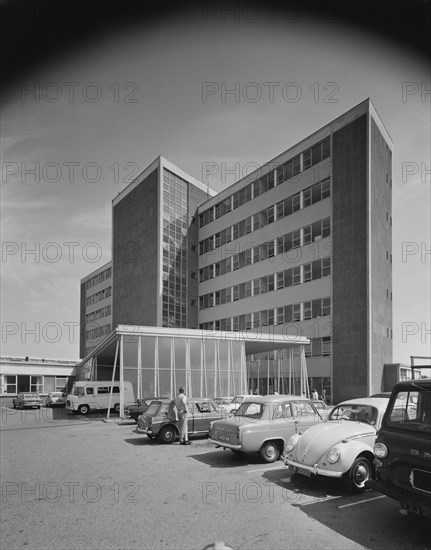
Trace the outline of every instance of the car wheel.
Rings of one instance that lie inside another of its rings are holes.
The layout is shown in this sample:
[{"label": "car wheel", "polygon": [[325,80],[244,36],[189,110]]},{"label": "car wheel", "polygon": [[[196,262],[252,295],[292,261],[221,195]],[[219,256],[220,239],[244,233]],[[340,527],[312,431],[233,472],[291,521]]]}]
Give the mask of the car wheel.
[{"label": "car wheel", "polygon": [[263,460],[268,463],[274,462],[279,458],[280,454],[280,450],[276,442],[268,442],[264,443],[260,451],[260,455]]},{"label": "car wheel", "polygon": [[361,456],[356,458],[351,467],[349,471],[345,474],[344,481],[347,488],[353,492],[358,493],[362,493],[365,489],[365,482],[372,478],[372,467],[370,462],[365,456]]},{"label": "car wheel", "polygon": [[160,440],[164,443],[169,444],[174,442],[176,438],[176,431],[174,427],[172,426],[165,426],[160,432],[159,436]]},{"label": "car wheel", "polygon": [[116,404],[115,404],[113,408],[116,413],[119,413],[120,411],[120,404],[118,403]]},{"label": "car wheel", "polygon": [[89,413],[89,409],[88,405],[81,405],[78,409],[78,413],[82,415],[87,415]]}]

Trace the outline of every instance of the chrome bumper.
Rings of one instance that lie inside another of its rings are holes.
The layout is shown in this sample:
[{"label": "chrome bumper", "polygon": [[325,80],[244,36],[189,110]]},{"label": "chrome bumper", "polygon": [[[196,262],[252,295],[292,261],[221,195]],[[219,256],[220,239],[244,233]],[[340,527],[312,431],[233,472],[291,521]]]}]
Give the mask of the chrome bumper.
[{"label": "chrome bumper", "polygon": [[208,438],[208,441],[214,444],[218,447],[227,448],[235,450],[242,450],[242,446],[238,444],[230,444],[232,443],[211,439],[213,438]]},{"label": "chrome bumper", "polygon": [[284,463],[287,467],[289,469],[293,471],[304,470],[308,471],[314,475],[319,475],[334,478],[340,478],[343,476],[343,472],[339,472],[330,470],[327,470],[317,467],[317,464],[310,466],[295,462],[289,459],[285,459]]}]

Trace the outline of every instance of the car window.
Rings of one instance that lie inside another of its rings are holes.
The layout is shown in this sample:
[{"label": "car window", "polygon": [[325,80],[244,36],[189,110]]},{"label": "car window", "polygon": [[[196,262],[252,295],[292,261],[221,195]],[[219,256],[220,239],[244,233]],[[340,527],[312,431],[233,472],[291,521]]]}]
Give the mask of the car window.
[{"label": "car window", "polygon": [[264,408],[264,404],[260,403],[256,403],[251,401],[247,401],[242,403],[235,413],[235,416],[250,418],[256,419],[261,417],[263,413]]},{"label": "car window", "polygon": [[378,411],[376,408],[369,405],[353,404],[344,404],[334,408],[330,414],[329,420],[338,420],[357,421],[370,424],[375,425],[378,417]]},{"label": "car window", "polygon": [[292,412],[291,407],[289,403],[282,403],[275,405],[274,409],[273,418],[274,420],[281,419],[281,418],[288,419],[292,418]]},{"label": "car window", "polygon": [[200,403],[196,403],[196,408],[199,413],[208,413],[212,412],[211,408],[210,403],[206,402],[202,402]]},{"label": "car window", "polygon": [[387,418],[387,422],[390,427],[407,429],[412,431],[425,432],[431,433],[431,392],[417,390],[409,392],[405,391],[398,393],[395,400],[388,411]]}]

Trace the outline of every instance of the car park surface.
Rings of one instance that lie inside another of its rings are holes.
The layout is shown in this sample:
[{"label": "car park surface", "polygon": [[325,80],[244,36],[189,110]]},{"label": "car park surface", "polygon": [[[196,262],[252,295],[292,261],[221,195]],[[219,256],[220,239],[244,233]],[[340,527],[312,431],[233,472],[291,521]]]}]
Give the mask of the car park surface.
[{"label": "car park surface", "polygon": [[322,418],[310,400],[298,396],[288,395],[273,395],[271,396],[248,396],[233,416],[217,422],[212,422],[209,437],[209,441],[219,447],[237,452],[252,453],[258,452],[263,462],[273,462],[278,459],[289,437],[294,434],[307,429],[317,423],[322,422]]},{"label": "car park surface", "polygon": [[[168,416],[169,406],[172,400],[168,399],[164,399],[152,402],[146,412],[138,418],[138,425],[136,429],[137,433],[145,434],[151,439],[157,438],[164,443],[173,443],[179,436],[179,421]],[[192,399],[188,399],[189,414],[187,415],[189,435],[207,435],[209,431],[209,426],[212,421],[221,419],[226,417],[226,413],[218,409],[214,401],[207,399]]]},{"label": "car park surface", "polygon": [[290,438],[284,450],[284,460],[287,467],[293,472],[306,476],[320,476],[343,479],[347,488],[355,492],[361,492],[365,490],[365,483],[373,476],[373,448],[378,430],[381,424],[388,402],[388,398],[362,398],[345,401],[334,407],[323,424],[311,428],[301,435],[296,434]]},{"label": "car park surface", "polygon": [[42,401],[39,393],[35,392],[19,392],[15,398],[13,398],[13,408],[39,408],[42,406]]},{"label": "car park surface", "polygon": [[[202,550],[206,546],[222,540],[234,550],[285,550],[289,548],[309,550],[324,548],[335,550],[429,550],[429,526],[420,518],[399,515],[397,502],[372,490],[359,495],[346,494],[324,479],[318,485],[308,478],[288,473],[281,463],[260,464],[258,456],[241,457],[228,452],[221,453],[205,438],[195,439],[192,446],[164,445],[135,433],[132,422],[123,423],[114,415],[111,423],[104,423],[101,415],[80,416],[68,414],[64,409],[15,410],[11,407],[3,409],[1,458],[3,487],[1,549],[65,550],[84,548],[90,550]],[[55,453],[47,453],[46,448],[55,449]]]}]

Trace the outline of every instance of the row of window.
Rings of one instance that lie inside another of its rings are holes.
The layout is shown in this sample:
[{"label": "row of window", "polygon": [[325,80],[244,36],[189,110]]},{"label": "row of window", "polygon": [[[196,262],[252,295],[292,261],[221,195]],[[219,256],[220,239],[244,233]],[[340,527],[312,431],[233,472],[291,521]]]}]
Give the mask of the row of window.
[{"label": "row of window", "polygon": [[331,258],[327,258],[321,259],[262,277],[206,294],[199,297],[199,309],[201,310],[222,304],[273,291],[304,283],[327,276],[331,275]]},{"label": "row of window", "polygon": [[327,356],[331,355],[331,336],[325,336],[327,337],[310,338],[310,345],[305,347],[305,357],[316,357]]},{"label": "row of window", "polygon": [[286,198],[286,199],[275,204],[203,240],[199,244],[199,254],[201,255],[245,235],[285,217],[301,209],[305,208],[322,200],[330,196],[330,178],[326,178],[312,186]]},{"label": "row of window", "polygon": [[330,235],[330,217],[323,219],[266,242],[260,245],[253,246],[250,242],[244,251],[233,255],[199,270],[199,281],[202,282],[224,274],[284,253]]},{"label": "row of window", "polygon": [[111,278],[112,274],[112,270],[113,269],[109,268],[96,275],[87,281],[85,287],[87,290],[100,283],[107,279]]},{"label": "row of window", "polygon": [[27,375],[5,375],[3,383],[2,376],[0,376],[0,394],[5,388],[5,393],[10,394],[16,394],[19,392],[29,392],[42,394],[52,392],[65,392],[68,380],[68,377],[59,376]]},{"label": "row of window", "polygon": [[87,323],[92,322],[98,319],[111,315],[111,305],[109,305],[104,307],[86,315],[86,321]]},{"label": "row of window", "polygon": [[204,330],[210,330],[233,331],[254,329],[263,326],[269,326],[293,323],[331,315],[331,299],[328,297],[274,308],[213,321],[202,323],[198,327]]},{"label": "row of window", "polygon": [[89,339],[100,338],[98,337],[104,336],[110,333],[112,329],[110,324],[99,327],[87,330],[86,333],[86,338]]},{"label": "row of window", "polygon": [[100,291],[86,298],[86,305],[88,306],[106,298],[110,297],[112,292],[111,287],[107,287],[107,288]]},{"label": "row of window", "polygon": [[297,155],[282,165],[255,180],[220,202],[199,214],[199,227],[203,227],[218,218],[272,189],[275,185],[275,178],[277,186],[282,183],[330,156],[330,139],[328,137],[314,146]]}]

